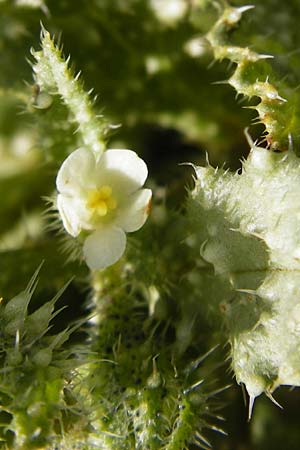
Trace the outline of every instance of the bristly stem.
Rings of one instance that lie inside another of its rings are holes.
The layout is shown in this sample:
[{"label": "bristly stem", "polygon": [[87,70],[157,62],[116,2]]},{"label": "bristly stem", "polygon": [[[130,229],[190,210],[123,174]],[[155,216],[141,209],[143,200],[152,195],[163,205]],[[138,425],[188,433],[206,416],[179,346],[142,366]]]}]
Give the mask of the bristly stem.
[{"label": "bristly stem", "polygon": [[258,97],[261,101],[256,105],[248,107],[256,110],[258,114],[257,122],[262,123],[265,127],[265,138],[270,149],[284,151],[288,149],[291,135],[298,133],[296,129],[297,121],[295,121],[296,107],[295,102],[290,98],[287,100],[279,95],[277,88],[269,82],[269,75],[272,74],[272,67],[263,60],[265,60],[273,57],[271,55],[259,54],[247,47],[246,48],[226,44],[226,39],[229,32],[236,27],[241,19],[243,13],[254,7],[250,5],[239,7],[232,7],[226,4],[221,15],[206,37],[211,46],[215,59],[220,60],[227,59],[236,64],[235,70],[233,74],[226,82],[235,89],[237,93],[249,98]]},{"label": "bristly stem", "polygon": [[33,50],[32,53],[36,60],[36,62],[33,66],[36,81],[40,89],[50,93],[59,94],[65,104],[70,111],[74,120],[78,125],[78,131],[82,137],[83,145],[90,149],[95,153],[96,157],[100,156],[105,148],[105,138],[108,128],[107,124],[103,117],[97,115],[93,107],[93,100],[90,96],[83,88],[83,83],[79,80],[80,71],[75,77],[72,70],[69,66],[69,58],[65,59],[60,48],[56,46],[48,31],[42,25],[41,38],[42,50],[37,52]]}]

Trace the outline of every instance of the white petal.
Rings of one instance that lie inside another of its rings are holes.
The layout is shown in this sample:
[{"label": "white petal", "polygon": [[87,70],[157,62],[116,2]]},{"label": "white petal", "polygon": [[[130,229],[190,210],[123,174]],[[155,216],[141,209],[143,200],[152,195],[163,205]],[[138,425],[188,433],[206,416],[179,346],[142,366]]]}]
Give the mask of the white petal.
[{"label": "white petal", "polygon": [[71,153],[65,160],[59,170],[56,181],[57,190],[63,194],[78,194],[83,189],[88,187],[94,181],[96,162],[95,158],[92,152],[84,148],[80,148]]},{"label": "white petal", "polygon": [[83,251],[87,264],[91,270],[103,269],[113,264],[119,260],[125,251],[126,243],[126,236],[123,230],[117,227],[111,226],[107,226],[96,230],[84,241]]},{"label": "white petal", "polygon": [[57,198],[57,207],[64,225],[66,231],[74,237],[78,236],[82,229],[90,229],[90,216],[89,211],[85,208],[85,204],[81,200],[80,198],[66,196],[66,195],[59,194]]},{"label": "white petal", "polygon": [[148,216],[150,207],[150,203],[152,195],[152,191],[149,189],[141,189],[136,192],[132,194],[128,197],[128,202],[120,211],[116,220],[116,224],[121,227],[124,231],[128,232],[132,232],[137,230],[143,226]]},{"label": "white petal", "polygon": [[121,150],[113,149],[104,152],[97,166],[97,171],[98,175],[97,180],[98,185],[108,185],[112,186],[114,192],[119,196],[127,195],[139,189],[145,183],[148,173],[147,167],[144,161],[134,152],[130,150]]}]

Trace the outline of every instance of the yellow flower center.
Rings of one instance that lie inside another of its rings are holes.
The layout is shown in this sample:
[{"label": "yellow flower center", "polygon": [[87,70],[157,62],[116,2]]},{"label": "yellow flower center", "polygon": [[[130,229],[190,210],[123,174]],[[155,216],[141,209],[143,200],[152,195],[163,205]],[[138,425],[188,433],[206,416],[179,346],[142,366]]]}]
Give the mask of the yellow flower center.
[{"label": "yellow flower center", "polygon": [[93,209],[96,213],[98,215],[102,217],[106,216],[109,211],[114,209],[117,207],[117,203],[115,199],[112,194],[112,188],[108,185],[103,185],[102,187],[97,189],[91,190],[88,194],[87,204],[88,208]]}]

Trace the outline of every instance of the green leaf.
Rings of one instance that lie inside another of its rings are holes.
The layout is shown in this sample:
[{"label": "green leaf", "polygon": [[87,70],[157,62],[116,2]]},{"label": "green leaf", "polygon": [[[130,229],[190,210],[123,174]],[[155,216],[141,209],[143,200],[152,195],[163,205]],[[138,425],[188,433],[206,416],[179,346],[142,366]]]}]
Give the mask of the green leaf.
[{"label": "green leaf", "polygon": [[254,399],[264,391],[268,396],[280,385],[300,386],[300,364],[299,360],[300,330],[300,181],[299,159],[292,151],[282,154],[274,153],[262,148],[254,146],[247,161],[244,161],[242,174],[228,172],[207,167],[196,167],[196,185],[187,211],[194,221],[193,225],[201,242],[201,256],[214,267],[216,279],[223,282],[224,287],[232,287],[228,293],[221,288],[215,299],[215,309],[223,312],[228,329],[231,346],[232,366],[238,383],[244,383],[250,397],[250,415]]}]

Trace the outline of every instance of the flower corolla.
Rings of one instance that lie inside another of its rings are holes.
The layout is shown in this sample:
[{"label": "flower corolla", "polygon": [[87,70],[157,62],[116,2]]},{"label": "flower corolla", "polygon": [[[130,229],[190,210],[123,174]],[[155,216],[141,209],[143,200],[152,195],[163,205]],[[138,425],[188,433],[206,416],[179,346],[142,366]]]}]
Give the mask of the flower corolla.
[{"label": "flower corolla", "polygon": [[120,259],[124,252],[126,245],[126,232],[133,232],[142,227],[146,220],[149,212],[152,193],[150,189],[142,188],[149,172],[145,163],[134,151],[114,149],[105,151],[98,159],[89,149],[81,148],[71,153],[63,163],[59,170],[56,181],[58,193],[57,200],[57,207],[66,231],[75,238],[81,234],[86,237],[83,244],[83,252],[86,262],[90,269],[103,269],[113,264]]}]

